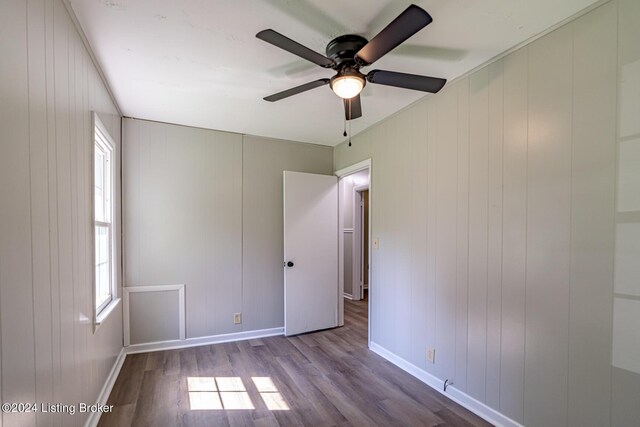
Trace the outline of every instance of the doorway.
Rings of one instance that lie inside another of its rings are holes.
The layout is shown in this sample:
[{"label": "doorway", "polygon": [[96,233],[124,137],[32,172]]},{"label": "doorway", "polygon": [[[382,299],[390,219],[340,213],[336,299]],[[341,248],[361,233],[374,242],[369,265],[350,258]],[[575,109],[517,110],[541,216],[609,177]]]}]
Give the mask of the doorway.
[{"label": "doorway", "polygon": [[359,225],[360,235],[359,239],[360,245],[360,258],[358,261],[358,269],[360,277],[360,299],[367,300],[368,302],[369,254],[367,249],[369,246],[368,220],[369,214],[369,191],[368,187],[358,192],[360,205]]},{"label": "doorway", "polygon": [[[372,191],[370,179],[371,167],[370,159],[336,172],[339,180],[339,275],[341,304],[340,311],[340,325],[344,324],[345,299],[352,308],[354,303],[366,310],[368,320],[371,315],[371,234],[371,197]],[[367,322],[368,338],[369,344],[371,333],[370,322]]]},{"label": "doorway", "polygon": [[347,277],[349,272],[345,271],[345,297],[354,300],[358,300],[365,299],[365,292],[368,291],[368,272],[369,268],[368,261],[368,200],[369,190],[367,177],[360,174],[364,173],[368,174],[368,171],[363,171],[343,179],[347,179],[351,178],[354,180],[353,193],[353,240],[350,247],[345,234],[345,266],[348,262],[352,266],[351,277]]}]

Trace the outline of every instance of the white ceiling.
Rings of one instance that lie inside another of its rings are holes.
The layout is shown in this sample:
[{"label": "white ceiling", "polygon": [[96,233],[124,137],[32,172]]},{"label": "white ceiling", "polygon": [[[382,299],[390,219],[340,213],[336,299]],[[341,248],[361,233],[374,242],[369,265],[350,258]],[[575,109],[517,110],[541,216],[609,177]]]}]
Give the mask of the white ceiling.
[{"label": "white ceiling", "polygon": [[[347,33],[360,34],[369,39],[382,29],[411,3],[416,3],[432,15],[434,22],[367,69],[384,69],[453,79],[591,5],[593,0],[339,0],[69,0],[124,115],[138,118],[255,135],[336,146],[343,141],[344,113],[341,100],[326,86],[274,103],[264,102],[263,97],[316,79],[331,77],[332,71],[317,66],[255,38],[257,31],[271,28],[323,54],[327,43],[334,37]],[[421,98],[425,93],[370,84],[362,92],[363,116],[352,123],[352,133],[356,134]]]}]

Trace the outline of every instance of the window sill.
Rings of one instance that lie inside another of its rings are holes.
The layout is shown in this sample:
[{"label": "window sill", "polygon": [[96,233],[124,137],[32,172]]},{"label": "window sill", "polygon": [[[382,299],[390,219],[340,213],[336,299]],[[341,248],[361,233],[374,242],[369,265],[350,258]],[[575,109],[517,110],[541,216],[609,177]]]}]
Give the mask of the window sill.
[{"label": "window sill", "polygon": [[96,317],[94,324],[94,334],[108,317],[115,309],[119,304],[122,298],[117,298],[107,305]]}]

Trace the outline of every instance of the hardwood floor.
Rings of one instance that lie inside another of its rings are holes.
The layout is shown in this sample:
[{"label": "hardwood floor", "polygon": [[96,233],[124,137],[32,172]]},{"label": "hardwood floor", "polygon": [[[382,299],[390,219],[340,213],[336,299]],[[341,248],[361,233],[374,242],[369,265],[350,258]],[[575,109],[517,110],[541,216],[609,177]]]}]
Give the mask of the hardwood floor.
[{"label": "hardwood floor", "polygon": [[[283,336],[175,350],[128,355],[107,403],[115,405],[112,413],[102,415],[99,426],[351,426],[485,426],[489,424],[367,349],[367,302],[345,300],[345,327],[287,338]],[[219,408],[198,410],[194,407]]]}]

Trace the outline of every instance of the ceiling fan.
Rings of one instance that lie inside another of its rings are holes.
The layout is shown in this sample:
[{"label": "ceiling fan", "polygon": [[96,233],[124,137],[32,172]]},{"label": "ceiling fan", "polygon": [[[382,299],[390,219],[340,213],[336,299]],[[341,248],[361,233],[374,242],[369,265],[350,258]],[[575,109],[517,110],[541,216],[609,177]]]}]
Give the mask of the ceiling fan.
[{"label": "ceiling fan", "polygon": [[266,101],[273,102],[322,86],[329,84],[334,93],[343,99],[346,120],[351,120],[362,116],[360,93],[367,82],[433,93],[437,93],[446,84],[446,79],[382,70],[371,70],[366,75],[360,72],[361,68],[372,64],[430,23],[434,20],[426,11],[415,5],[411,5],[370,41],[359,35],[349,34],[340,36],[330,41],[326,48],[326,56],[320,54],[271,29],[264,30],[256,34],[257,38],[325,68],[336,70],[334,77],[317,80],[265,97]]}]

